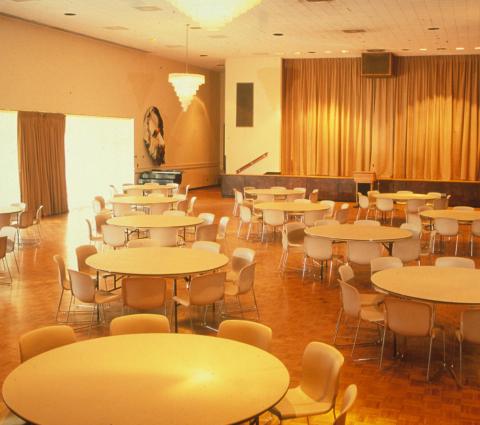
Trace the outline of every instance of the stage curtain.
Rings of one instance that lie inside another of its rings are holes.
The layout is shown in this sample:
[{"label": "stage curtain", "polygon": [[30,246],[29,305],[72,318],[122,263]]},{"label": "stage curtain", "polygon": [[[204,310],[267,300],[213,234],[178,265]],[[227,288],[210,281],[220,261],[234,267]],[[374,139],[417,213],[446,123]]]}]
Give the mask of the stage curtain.
[{"label": "stage curtain", "polygon": [[27,211],[32,215],[40,205],[44,205],[43,213],[45,216],[63,213],[68,211],[66,186],[64,137],[65,131],[65,115],[57,114],[33,112],[18,112],[18,146],[21,200],[27,204]]},{"label": "stage curtain", "polygon": [[360,76],[361,58],[284,60],[283,75],[282,136],[282,172],[286,174],[341,176],[351,176],[354,171],[375,169],[379,177],[454,180],[475,180],[479,179],[480,133],[479,129],[480,77],[480,55],[461,56],[396,57],[396,76],[389,78],[365,78]]}]

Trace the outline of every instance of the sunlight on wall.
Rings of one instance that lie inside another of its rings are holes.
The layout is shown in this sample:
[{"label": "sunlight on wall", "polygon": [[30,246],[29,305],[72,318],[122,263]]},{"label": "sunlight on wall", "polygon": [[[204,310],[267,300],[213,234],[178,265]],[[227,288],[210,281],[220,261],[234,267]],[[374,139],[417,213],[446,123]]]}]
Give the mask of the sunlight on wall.
[{"label": "sunlight on wall", "polygon": [[134,182],[134,119],[109,118],[86,116],[66,116],[65,144],[66,170],[68,201],[70,210],[91,205],[93,198],[97,195],[102,195],[107,201],[112,197],[109,185],[113,184],[121,191],[121,184]]},{"label": "sunlight on wall", "polygon": [[2,177],[0,180],[0,205],[4,206],[16,202],[20,202],[20,193],[18,169],[17,136],[17,112],[5,111],[0,111],[0,168],[2,171]]}]

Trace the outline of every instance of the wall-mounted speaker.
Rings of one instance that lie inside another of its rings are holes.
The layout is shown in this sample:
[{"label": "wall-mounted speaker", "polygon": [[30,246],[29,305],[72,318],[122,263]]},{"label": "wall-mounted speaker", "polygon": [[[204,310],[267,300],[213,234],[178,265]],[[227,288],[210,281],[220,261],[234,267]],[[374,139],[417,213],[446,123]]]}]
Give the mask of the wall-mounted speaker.
[{"label": "wall-mounted speaker", "polygon": [[254,83],[237,83],[236,102],[236,127],[253,127],[254,109]]},{"label": "wall-mounted speaker", "polygon": [[368,77],[390,77],[394,75],[394,55],[389,52],[376,52],[374,53],[362,53],[362,65],[361,76]]}]

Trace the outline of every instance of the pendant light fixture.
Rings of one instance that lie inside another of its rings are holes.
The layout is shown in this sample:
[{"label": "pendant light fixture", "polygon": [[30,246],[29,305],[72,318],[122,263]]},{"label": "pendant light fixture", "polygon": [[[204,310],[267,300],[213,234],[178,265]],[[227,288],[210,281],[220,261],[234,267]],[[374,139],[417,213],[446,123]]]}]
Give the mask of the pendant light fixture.
[{"label": "pendant light fixture", "polygon": [[237,17],[259,4],[263,0],[167,0],[174,6],[183,13],[188,16],[203,27],[209,30],[217,30]]},{"label": "pendant light fixture", "polygon": [[185,61],[186,65],[186,69],[185,73],[169,73],[168,80],[172,85],[180,101],[183,111],[187,110],[193,98],[196,94],[200,86],[205,83],[205,76],[201,74],[188,73],[188,63],[189,33],[189,23],[186,26],[186,56]]}]

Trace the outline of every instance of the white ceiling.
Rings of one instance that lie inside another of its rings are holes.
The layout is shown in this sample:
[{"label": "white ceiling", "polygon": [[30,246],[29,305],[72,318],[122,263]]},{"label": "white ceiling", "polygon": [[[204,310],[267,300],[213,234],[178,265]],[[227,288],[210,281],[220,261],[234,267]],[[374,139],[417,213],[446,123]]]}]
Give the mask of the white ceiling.
[{"label": "white ceiling", "polygon": [[[202,29],[190,30],[190,63],[215,69],[229,57],[276,55],[287,58],[358,56],[367,49],[384,49],[401,55],[462,54],[480,54],[480,0],[334,0],[327,2],[308,2],[304,0],[264,0],[260,5],[239,17],[219,31],[213,32]],[[165,0],[0,0],[0,13],[6,14],[146,51],[177,60],[183,60],[185,55],[185,24],[198,25],[179,12]],[[344,33],[345,29],[364,29],[365,33],[350,34]],[[142,11],[135,8],[144,6],[158,10]],[[65,16],[64,12],[74,12],[77,16]],[[284,33],[283,37],[272,36],[277,32]],[[427,29],[431,27],[439,27],[435,32]]]}]

